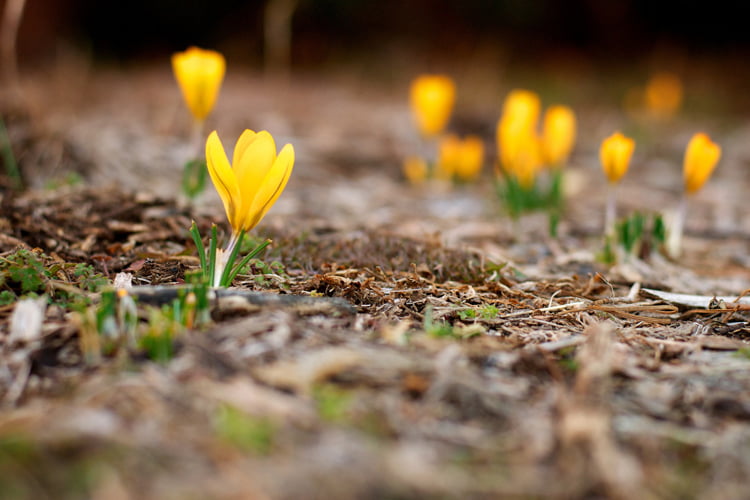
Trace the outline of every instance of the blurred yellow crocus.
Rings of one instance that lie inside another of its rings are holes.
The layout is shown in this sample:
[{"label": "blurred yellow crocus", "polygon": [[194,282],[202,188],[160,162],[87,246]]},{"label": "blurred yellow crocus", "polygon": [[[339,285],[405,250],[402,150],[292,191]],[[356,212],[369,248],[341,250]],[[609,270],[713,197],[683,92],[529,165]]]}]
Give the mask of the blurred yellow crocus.
[{"label": "blurred yellow crocus", "polygon": [[538,121],[541,108],[541,101],[539,96],[534,92],[522,89],[513,89],[506,97],[504,101],[501,121],[506,122],[512,122],[521,126],[535,129]]},{"label": "blurred yellow crocus", "polygon": [[422,75],[413,80],[410,90],[410,101],[412,112],[420,132],[424,137],[432,137],[443,131],[447,124],[451,115],[455,101],[456,91],[455,84],[450,77],[443,75]]},{"label": "blurred yellow crocus", "polygon": [[[501,165],[506,172],[520,171],[524,170],[528,174],[523,177],[528,178],[529,168],[519,168],[513,164],[521,160],[529,165],[536,162],[538,155],[538,141],[536,129],[541,106],[539,96],[532,91],[517,89],[510,92],[504,101],[502,114],[497,127],[497,136],[498,154]],[[534,159],[531,163],[524,160]]]},{"label": "blurred yellow crocus", "polygon": [[444,137],[440,142],[436,174],[437,178],[449,180],[453,178],[466,182],[476,179],[480,172],[484,159],[484,145],[482,140],[474,135],[469,135],[462,139],[455,135],[451,134]]},{"label": "blurred yellow crocus", "polygon": [[684,160],[683,171],[686,193],[693,194],[703,186],[714,170],[721,156],[721,147],[715,143],[704,133],[696,133],[691,139],[686,149]]},{"label": "blurred yellow crocus", "polygon": [[557,105],[547,109],[544,116],[542,136],[542,152],[545,163],[551,166],[559,166],[564,164],[567,160],[571,152],[575,142],[576,136],[576,120],[575,115],[572,109],[567,106]]},{"label": "blurred yellow crocus", "polygon": [[172,59],[173,72],[189,109],[196,121],[201,122],[209,115],[215,104],[224,77],[226,64],[223,55],[215,51],[202,49],[195,47],[190,47],[186,51],[173,54]]},{"label": "blurred yellow crocus", "polygon": [[409,156],[404,160],[403,167],[403,171],[404,175],[409,182],[416,185],[422,183],[427,179],[429,172],[428,164],[424,159],[418,156]]},{"label": "blurred yellow crocus", "polygon": [[683,88],[681,80],[675,74],[667,72],[661,72],[652,76],[647,83],[645,88],[644,97],[646,108],[653,114],[662,117],[669,117],[676,113],[679,109],[682,103],[683,97]]},{"label": "blurred yellow crocus", "polygon": [[480,137],[473,135],[469,135],[464,138],[462,144],[460,157],[455,170],[455,175],[459,180],[468,182],[474,180],[479,176],[484,160],[484,144]]},{"label": "blurred yellow crocus", "polygon": [[435,172],[435,177],[444,180],[451,180],[455,173],[461,160],[462,148],[462,142],[460,138],[453,134],[448,134],[440,139],[438,146],[438,157]]},{"label": "blurred yellow crocus", "polygon": [[266,131],[256,132],[245,129],[235,146],[231,165],[216,131],[210,134],[206,143],[206,158],[210,176],[222,200],[232,231],[234,240],[241,232],[249,231],[258,224],[283,191],[292,172],[295,157],[293,146],[287,143],[277,156],[274,138]]},{"label": "blurred yellow crocus", "polygon": [[625,136],[621,132],[616,132],[603,141],[600,148],[600,159],[603,170],[611,184],[617,183],[627,171],[635,146],[634,140]]},{"label": "blurred yellow crocus", "polygon": [[537,174],[542,164],[540,141],[535,135],[525,134],[520,134],[515,138],[515,142],[510,160],[510,174],[516,178],[522,188],[527,189],[533,188]]},{"label": "blurred yellow crocus", "polygon": [[498,128],[498,140],[500,163],[505,173],[515,178],[524,189],[529,189],[533,187],[537,173],[542,165],[541,144],[534,128],[530,128],[522,121],[514,122],[506,119],[504,115]]}]

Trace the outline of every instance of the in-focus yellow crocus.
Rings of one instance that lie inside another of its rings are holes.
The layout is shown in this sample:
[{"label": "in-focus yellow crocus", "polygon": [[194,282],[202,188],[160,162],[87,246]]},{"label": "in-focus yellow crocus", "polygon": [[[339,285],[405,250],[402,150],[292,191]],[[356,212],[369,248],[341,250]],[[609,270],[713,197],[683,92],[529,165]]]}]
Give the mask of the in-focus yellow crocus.
[{"label": "in-focus yellow crocus", "polygon": [[616,184],[628,170],[629,165],[635,146],[634,140],[625,136],[621,132],[616,132],[603,141],[600,148],[600,160],[605,174],[611,184]]},{"label": "in-focus yellow crocus", "polygon": [[248,231],[257,225],[284,190],[292,171],[295,157],[292,145],[287,143],[277,156],[274,139],[268,131],[255,132],[251,130],[245,130],[236,143],[231,165],[216,131],[210,134],[206,143],[206,158],[210,176],[222,200],[232,231],[232,240],[236,239],[240,233]]},{"label": "in-focus yellow crocus", "polygon": [[196,121],[201,122],[209,115],[215,104],[224,77],[226,64],[223,55],[213,50],[206,50],[195,47],[190,47],[186,51],[173,54],[172,59],[173,72],[189,109]]},{"label": "in-focus yellow crocus", "polygon": [[403,167],[403,171],[404,175],[409,182],[415,185],[423,183],[427,178],[429,171],[427,162],[422,158],[418,156],[409,156],[404,160]]},{"label": "in-focus yellow crocus", "polygon": [[682,103],[683,97],[683,88],[682,83],[679,77],[672,73],[666,72],[661,72],[652,76],[645,86],[644,99],[646,107],[652,114],[661,117],[669,117],[675,114],[679,109]]},{"label": "in-focus yellow crocus", "polygon": [[545,163],[551,166],[559,166],[564,164],[567,160],[571,152],[575,142],[576,134],[576,120],[575,115],[572,109],[566,106],[556,105],[547,109],[544,116],[542,136],[542,151]]},{"label": "in-focus yellow crocus", "polygon": [[455,83],[450,77],[443,75],[421,75],[412,81],[410,92],[410,103],[413,114],[420,132],[425,137],[433,137],[444,130],[451,115],[455,101],[456,92]]},{"label": "in-focus yellow crocus", "polygon": [[721,156],[721,147],[715,143],[704,133],[696,133],[691,139],[686,149],[684,160],[683,171],[685,186],[685,190],[687,194],[693,194],[703,186],[714,170]]}]

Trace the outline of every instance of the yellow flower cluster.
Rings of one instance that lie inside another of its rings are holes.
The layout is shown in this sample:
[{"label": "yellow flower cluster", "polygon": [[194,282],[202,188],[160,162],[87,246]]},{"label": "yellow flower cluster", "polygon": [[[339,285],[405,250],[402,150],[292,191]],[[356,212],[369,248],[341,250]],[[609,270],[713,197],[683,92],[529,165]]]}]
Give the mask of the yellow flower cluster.
[{"label": "yellow flower cluster", "polygon": [[576,121],[574,112],[567,106],[555,105],[547,109],[544,116],[541,136],[537,130],[542,101],[536,93],[526,90],[517,89],[510,92],[504,102],[502,114],[497,127],[497,137],[499,164],[505,174],[514,177],[526,190],[533,186],[538,172],[544,166],[558,167],[566,162],[574,146],[576,134]]},{"label": "yellow flower cluster", "polygon": [[475,180],[479,176],[484,160],[484,145],[480,137],[471,135],[461,138],[454,134],[442,135],[450,119],[456,98],[456,85],[449,76],[443,75],[426,74],[419,76],[412,81],[410,89],[410,106],[415,123],[423,139],[437,140],[437,159],[432,166],[423,157],[411,156],[406,158],[403,165],[404,176],[414,185],[423,182],[430,176],[441,180],[467,182]]},{"label": "yellow flower cluster", "polygon": [[479,176],[484,160],[484,143],[478,136],[469,135],[462,139],[453,134],[444,137],[439,144],[439,151],[437,165],[437,177],[443,179],[450,180],[454,178],[463,182],[473,181]]}]

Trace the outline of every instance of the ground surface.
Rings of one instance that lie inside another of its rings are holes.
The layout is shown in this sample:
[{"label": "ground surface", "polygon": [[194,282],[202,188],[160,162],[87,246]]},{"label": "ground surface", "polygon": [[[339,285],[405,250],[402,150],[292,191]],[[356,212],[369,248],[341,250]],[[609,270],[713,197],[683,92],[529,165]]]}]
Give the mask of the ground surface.
[{"label": "ground surface", "polygon": [[[667,303],[641,291],[640,287],[690,294],[735,296],[750,286],[746,252],[750,226],[743,212],[749,132],[730,118],[690,116],[664,123],[628,117],[618,108],[580,98],[587,88],[567,87],[579,113],[580,141],[568,173],[568,208],[557,240],[547,238],[544,217],[524,217],[520,237],[499,210],[487,171],[481,183],[451,189],[441,185],[409,186],[400,178],[400,159],[415,148],[403,86],[371,84],[357,78],[300,78],[286,84],[230,74],[212,122],[229,146],[243,128],[269,129],[280,143],[293,142],[298,160],[287,190],[255,233],[275,240],[264,260],[234,282],[238,289],[346,300],[354,309],[308,311],[292,306],[268,306],[250,313],[213,306],[213,322],[178,333],[172,359],[155,363],[141,350],[119,347],[94,351],[86,341],[84,316],[55,305],[47,308],[41,339],[12,338],[8,330],[12,306],[0,308],[0,498],[494,498],[499,497],[746,498],[750,461],[750,345],[745,315]],[[205,235],[212,220],[223,225],[223,212],[213,191],[205,193],[192,208],[178,197],[181,163],[190,155],[184,111],[167,70],[90,72],[74,66],[27,82],[25,109],[6,115],[9,132],[32,191],[2,190],[0,249],[5,260],[20,248],[39,249],[46,266],[58,266],[46,285],[54,298],[83,280],[60,263],[86,263],[111,280],[117,272],[131,273],[135,285],[178,285],[199,262],[186,230],[194,218]],[[680,152],[692,132],[706,127],[725,148],[717,176],[691,202],[684,258],[675,263],[658,256],[606,266],[597,261],[605,187],[595,159],[599,140],[621,126],[639,133],[639,153],[620,191],[620,210],[668,210],[678,201]],[[490,139],[503,91],[484,85],[461,104],[455,126],[462,132],[480,132]],[[85,185],[69,187],[69,172],[78,172]]]}]

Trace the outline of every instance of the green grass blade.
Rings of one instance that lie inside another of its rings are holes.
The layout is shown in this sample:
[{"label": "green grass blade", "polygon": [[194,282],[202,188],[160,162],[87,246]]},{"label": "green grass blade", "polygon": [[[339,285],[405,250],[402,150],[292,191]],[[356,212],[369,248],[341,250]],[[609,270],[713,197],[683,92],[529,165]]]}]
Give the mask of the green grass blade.
[{"label": "green grass blade", "polygon": [[208,268],[208,278],[211,285],[213,287],[214,277],[216,266],[217,241],[218,237],[217,232],[217,228],[216,224],[212,224],[211,231],[211,235],[209,245],[209,252],[208,257],[209,261]]},{"label": "green grass blade", "polygon": [[240,263],[235,266],[232,271],[228,281],[231,283],[239,272],[250,260],[256,256],[266,248],[273,240],[267,239],[259,245],[251,252],[240,261]]},{"label": "green grass blade", "polygon": [[225,287],[230,286],[232,278],[229,277],[232,275],[232,270],[234,267],[234,263],[236,259],[244,238],[245,232],[240,230],[237,241],[228,259],[220,280],[220,286]]},{"label": "green grass blade", "polygon": [[206,258],[205,247],[202,241],[196,222],[192,221],[191,227],[189,231],[195,244],[198,254],[200,261],[200,265],[204,278],[210,278],[208,275],[207,259]]}]

